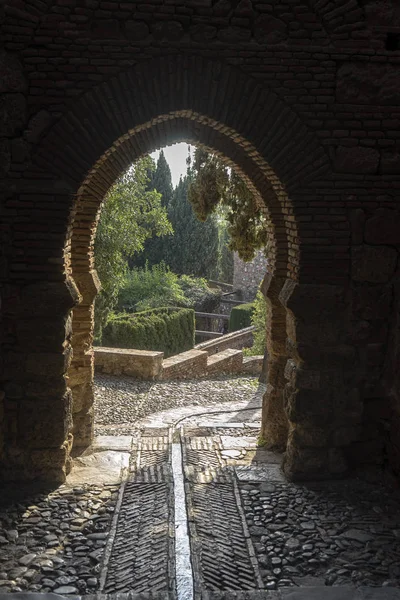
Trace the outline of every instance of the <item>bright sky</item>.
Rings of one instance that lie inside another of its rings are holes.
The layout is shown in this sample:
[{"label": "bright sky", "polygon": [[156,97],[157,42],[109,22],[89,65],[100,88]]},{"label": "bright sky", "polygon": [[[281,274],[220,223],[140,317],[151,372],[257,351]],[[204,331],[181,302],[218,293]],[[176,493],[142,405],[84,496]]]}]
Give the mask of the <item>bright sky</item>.
[{"label": "bright sky", "polygon": [[[163,148],[165,157],[171,170],[172,182],[174,188],[178,183],[181,175],[186,174],[187,165],[186,164],[186,159],[188,155],[188,144],[184,142],[165,147]],[[159,156],[160,150],[151,153],[151,157],[157,162]]]}]

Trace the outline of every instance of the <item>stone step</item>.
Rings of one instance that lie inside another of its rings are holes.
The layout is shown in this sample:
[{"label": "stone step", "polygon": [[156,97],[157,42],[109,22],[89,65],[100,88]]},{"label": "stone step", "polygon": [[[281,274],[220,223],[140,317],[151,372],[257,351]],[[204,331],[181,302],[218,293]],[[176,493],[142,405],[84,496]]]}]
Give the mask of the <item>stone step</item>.
[{"label": "stone step", "polygon": [[166,380],[177,379],[190,379],[205,376],[207,372],[207,352],[193,349],[171,357],[163,361],[162,379]]},{"label": "stone step", "polygon": [[208,357],[207,362],[207,375],[213,375],[233,373],[241,372],[243,360],[243,354],[241,350],[233,349],[227,349],[223,351]]},{"label": "stone step", "polygon": [[244,373],[256,375],[260,375],[262,370],[263,361],[264,359],[263,355],[255,355],[253,356],[247,356],[243,357],[242,373]]}]

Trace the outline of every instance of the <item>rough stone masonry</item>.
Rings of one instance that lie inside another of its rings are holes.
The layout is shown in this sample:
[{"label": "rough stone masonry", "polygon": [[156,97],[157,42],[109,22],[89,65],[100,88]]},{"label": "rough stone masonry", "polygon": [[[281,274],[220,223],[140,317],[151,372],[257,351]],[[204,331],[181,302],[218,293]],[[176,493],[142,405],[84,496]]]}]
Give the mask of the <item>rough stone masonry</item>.
[{"label": "rough stone masonry", "polygon": [[42,478],[62,482],[71,465],[70,449],[88,447],[93,437],[93,301],[100,285],[94,268],[93,244],[101,200],[117,176],[138,157],[161,146],[183,140],[217,151],[248,183],[268,219],[271,244],[268,273],[263,288],[272,314],[266,332],[270,363],[261,434],[267,446],[286,450],[284,469],[291,480],[343,475],[353,468],[373,464],[400,472],[399,275],[400,214],[398,204],[400,159],[399,140],[400,110],[400,8],[396,0],[282,0],[278,3],[261,0],[156,0],[123,2],[115,0],[6,0],[0,7],[0,97],[1,254],[0,471],[2,479]]}]

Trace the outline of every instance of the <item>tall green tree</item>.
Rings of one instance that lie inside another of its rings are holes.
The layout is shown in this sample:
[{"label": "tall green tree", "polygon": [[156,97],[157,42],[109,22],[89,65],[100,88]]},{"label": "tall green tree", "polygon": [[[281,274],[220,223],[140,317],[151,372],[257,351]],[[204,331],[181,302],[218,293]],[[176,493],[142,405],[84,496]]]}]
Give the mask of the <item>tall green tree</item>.
[{"label": "tall green tree", "polygon": [[174,230],[174,236],[169,238],[165,258],[166,262],[175,273],[182,274],[189,274],[194,276],[210,278],[215,271],[218,257],[218,226],[215,214],[203,222],[197,218],[192,206],[188,199],[188,192],[191,176],[190,169],[187,175],[179,180],[168,209],[168,216]]},{"label": "tall green tree", "polygon": [[[161,150],[157,163],[156,169],[150,169],[148,173],[149,180],[147,186],[148,191],[157,191],[161,196],[161,206],[167,209],[171,202],[173,194],[173,189],[171,173],[169,165],[165,157],[163,150]],[[168,237],[152,237],[145,240],[143,251],[131,261],[131,266],[137,266],[144,267],[146,263],[150,266],[158,264],[165,259],[166,248],[170,241]]]},{"label": "tall green tree", "polygon": [[253,196],[243,180],[232,170],[228,169],[222,161],[215,155],[200,148],[196,148],[191,169],[191,179],[188,191],[188,197],[198,218],[203,221],[216,212],[222,204],[228,224],[227,230],[230,238],[230,249],[236,251],[245,262],[253,259],[257,249],[266,248],[268,243],[268,236],[265,217],[257,205]]},{"label": "tall green tree", "polygon": [[95,241],[95,264],[102,286],[102,290],[96,300],[95,309],[95,336],[99,337],[103,325],[109,312],[115,305],[128,268],[128,260],[143,250],[145,241],[152,236],[162,236],[173,232],[169,221],[166,208],[162,205],[161,196],[157,191],[148,189],[149,178],[148,172],[155,169],[154,161],[149,157],[144,157],[126,171],[117,181],[110,190],[105,199],[102,209]]}]

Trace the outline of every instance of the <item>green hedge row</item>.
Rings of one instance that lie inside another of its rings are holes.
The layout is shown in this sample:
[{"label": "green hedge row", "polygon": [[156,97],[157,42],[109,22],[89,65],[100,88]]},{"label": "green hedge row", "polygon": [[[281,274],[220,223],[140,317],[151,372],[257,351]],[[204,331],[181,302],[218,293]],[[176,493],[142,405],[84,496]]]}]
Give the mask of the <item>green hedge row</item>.
[{"label": "green hedge row", "polygon": [[194,310],[183,308],[171,308],[167,307],[134,313],[119,313],[111,315],[103,331],[102,346],[160,351],[164,352],[165,358],[193,348],[195,333],[195,319]]},{"label": "green hedge row", "polygon": [[236,306],[231,310],[229,322],[229,332],[236,331],[251,326],[251,318],[254,308],[254,303],[247,303]]}]

